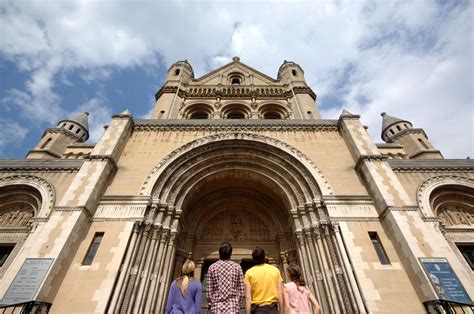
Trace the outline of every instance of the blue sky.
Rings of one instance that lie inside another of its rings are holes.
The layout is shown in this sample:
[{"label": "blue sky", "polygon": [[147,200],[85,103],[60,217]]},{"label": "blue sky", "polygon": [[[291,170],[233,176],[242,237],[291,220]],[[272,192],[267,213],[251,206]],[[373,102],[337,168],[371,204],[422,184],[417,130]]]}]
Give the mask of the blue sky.
[{"label": "blue sky", "polygon": [[146,117],[153,106],[155,93],[162,83],[168,67],[177,60],[188,59],[198,77],[228,62],[235,56],[239,56],[243,62],[274,78],[283,60],[292,60],[301,65],[308,83],[318,95],[318,105],[323,118],[337,118],[343,108],[361,115],[375,141],[380,142],[381,112],[409,120],[417,127],[424,128],[432,143],[448,158],[463,158],[474,155],[474,34],[473,30],[474,10],[472,1],[307,1],[85,1],[4,1],[0,1],[0,158],[21,158],[34,147],[46,128],[55,126],[58,121],[84,111],[90,112],[91,142],[97,141],[112,115],[128,108],[136,118]]}]

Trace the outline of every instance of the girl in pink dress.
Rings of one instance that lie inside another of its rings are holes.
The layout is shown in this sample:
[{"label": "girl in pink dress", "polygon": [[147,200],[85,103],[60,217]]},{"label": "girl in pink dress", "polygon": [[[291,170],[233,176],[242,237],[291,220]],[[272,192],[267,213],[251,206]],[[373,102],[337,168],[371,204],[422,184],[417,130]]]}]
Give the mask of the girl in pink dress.
[{"label": "girl in pink dress", "polygon": [[304,313],[309,314],[311,313],[316,314],[320,314],[320,308],[319,304],[307,286],[302,276],[301,270],[299,266],[294,264],[290,264],[287,270],[288,275],[291,281],[288,283],[284,284],[283,294],[285,307],[285,313],[289,314]]}]

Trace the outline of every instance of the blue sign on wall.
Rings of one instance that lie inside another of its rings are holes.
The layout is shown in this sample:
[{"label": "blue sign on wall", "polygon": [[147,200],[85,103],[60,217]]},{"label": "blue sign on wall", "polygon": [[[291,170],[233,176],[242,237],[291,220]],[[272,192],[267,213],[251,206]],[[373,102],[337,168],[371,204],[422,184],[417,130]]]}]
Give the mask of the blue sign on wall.
[{"label": "blue sign on wall", "polygon": [[419,258],[431,282],[435,289],[439,299],[463,303],[471,303],[471,300],[469,296],[451,267],[446,258]]}]

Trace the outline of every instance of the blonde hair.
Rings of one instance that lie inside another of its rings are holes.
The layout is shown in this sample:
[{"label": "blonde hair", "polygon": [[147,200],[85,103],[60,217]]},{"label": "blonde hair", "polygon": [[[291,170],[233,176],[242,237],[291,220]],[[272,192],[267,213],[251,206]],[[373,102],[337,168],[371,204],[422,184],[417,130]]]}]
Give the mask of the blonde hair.
[{"label": "blonde hair", "polygon": [[184,299],[185,299],[190,279],[189,275],[194,272],[195,268],[195,264],[192,260],[188,259],[184,262],[184,263],[182,267],[182,275],[183,273],[180,289]]}]

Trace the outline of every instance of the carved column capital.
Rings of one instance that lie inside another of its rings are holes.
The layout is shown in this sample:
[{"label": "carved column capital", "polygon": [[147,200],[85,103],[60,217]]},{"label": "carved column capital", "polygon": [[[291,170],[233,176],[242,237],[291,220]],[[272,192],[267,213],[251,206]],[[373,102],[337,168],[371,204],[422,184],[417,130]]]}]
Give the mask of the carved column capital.
[{"label": "carved column capital", "polygon": [[139,221],[135,221],[133,227],[133,233],[138,233],[140,229],[141,226],[141,222]]},{"label": "carved column capital", "polygon": [[147,222],[146,224],[145,222],[144,229],[144,236],[148,237],[152,228],[152,224]]},{"label": "carved column capital", "polygon": [[330,226],[331,224],[332,229],[335,233],[339,233],[340,232],[340,228],[339,223],[338,221],[331,221]]}]

